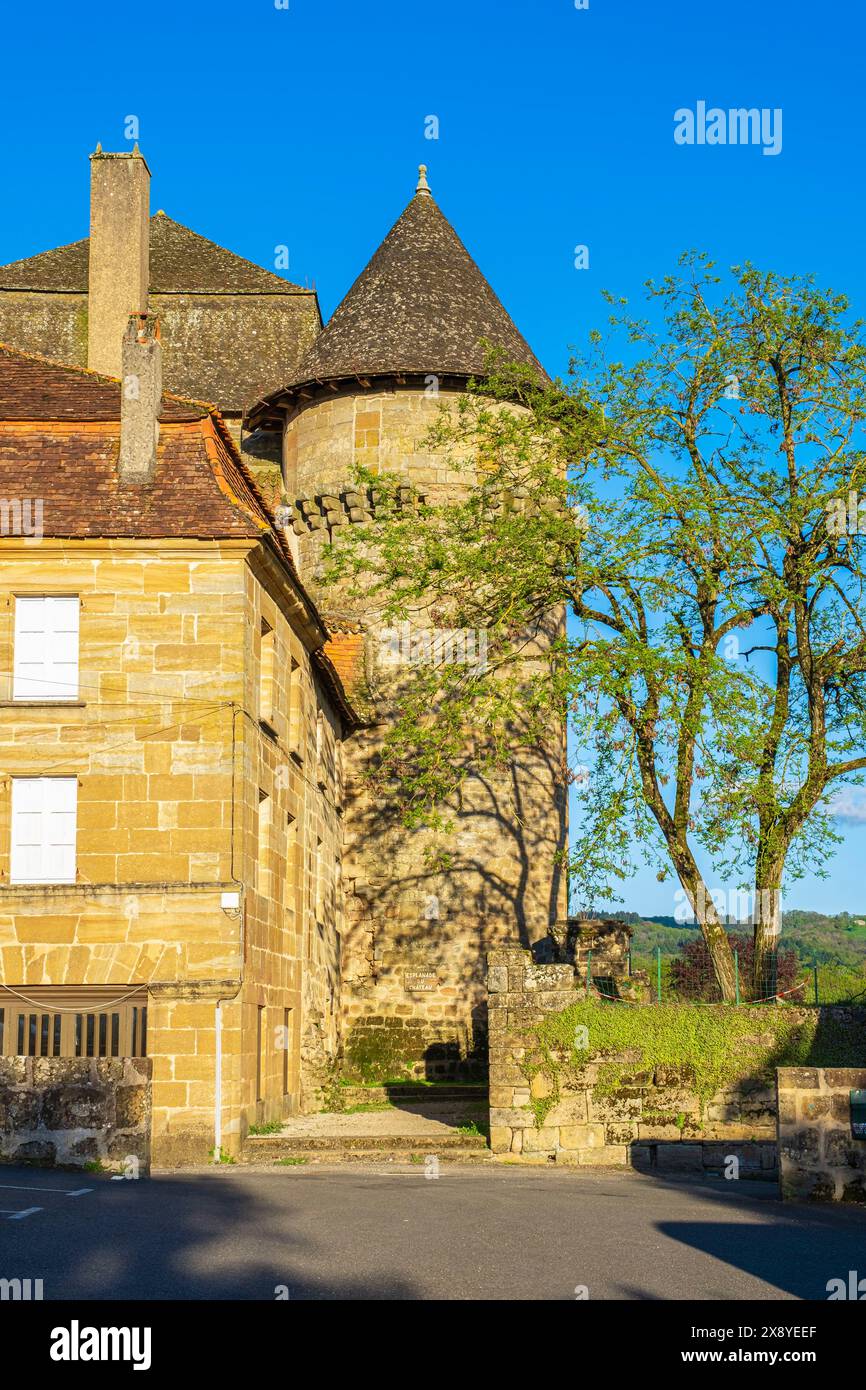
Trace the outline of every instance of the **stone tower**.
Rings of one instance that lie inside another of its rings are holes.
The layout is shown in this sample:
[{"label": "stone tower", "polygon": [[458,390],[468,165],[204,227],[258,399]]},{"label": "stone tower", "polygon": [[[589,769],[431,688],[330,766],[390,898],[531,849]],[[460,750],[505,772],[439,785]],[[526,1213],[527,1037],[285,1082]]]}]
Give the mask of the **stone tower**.
[{"label": "stone tower", "polygon": [[[545,937],[552,922],[565,918],[565,873],[557,858],[566,841],[565,726],[551,730],[549,745],[515,761],[499,781],[477,777],[465,788],[456,815],[449,870],[434,873],[425,854],[431,835],[401,825],[392,808],[371,796],[364,776],[390,718],[388,700],[374,698],[382,646],[376,620],[336,592],[323,591],[317,572],[322,547],[342,525],[363,524],[375,501],[353,485],[353,465],[404,476],[435,501],[466,486],[466,474],[451,472],[446,457],[430,451],[427,437],[442,404],[456,403],[470,378],[483,374],[487,343],[544,377],[544,371],[431,195],[423,165],[416,194],[285,386],[258,401],[247,414],[246,427],[254,435],[281,429],[284,488],[292,508],[295,553],[301,574],[330,623],[334,663],[371,709],[368,725],[344,748],[345,828],[342,874],[348,932],[343,943],[342,1020],[347,1062],[353,1069],[392,1076],[406,1063],[430,1076],[470,1072],[483,1056],[485,955],[493,945],[531,943]],[[562,615],[554,614],[542,646],[560,629]]]}]

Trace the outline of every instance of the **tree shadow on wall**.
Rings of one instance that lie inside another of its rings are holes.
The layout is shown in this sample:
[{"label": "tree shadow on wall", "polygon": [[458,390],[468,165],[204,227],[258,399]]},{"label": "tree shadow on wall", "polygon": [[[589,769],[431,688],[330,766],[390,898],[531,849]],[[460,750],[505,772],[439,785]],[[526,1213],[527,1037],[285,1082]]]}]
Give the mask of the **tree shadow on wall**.
[{"label": "tree shadow on wall", "polygon": [[[407,829],[396,810],[371,794],[360,777],[346,787],[346,823],[352,841],[362,846],[361,856],[346,855],[346,876],[351,878],[353,868],[369,877],[355,889],[361,910],[346,942],[351,953],[354,935],[376,930],[377,922],[389,924],[388,943],[396,948],[428,947],[447,931],[447,920],[460,918],[462,934],[471,920],[477,923],[473,940],[481,960],[489,947],[509,943],[531,949],[560,915],[565,873],[562,857],[567,838],[567,796],[557,782],[562,770],[557,758],[543,750],[533,750],[532,758],[511,769],[501,782],[475,773],[464,787],[460,801],[446,808],[453,821],[453,831],[435,839],[428,831]],[[425,863],[422,845],[426,833],[428,846],[447,857],[443,868]],[[551,808],[542,825],[538,824],[537,806]]]}]

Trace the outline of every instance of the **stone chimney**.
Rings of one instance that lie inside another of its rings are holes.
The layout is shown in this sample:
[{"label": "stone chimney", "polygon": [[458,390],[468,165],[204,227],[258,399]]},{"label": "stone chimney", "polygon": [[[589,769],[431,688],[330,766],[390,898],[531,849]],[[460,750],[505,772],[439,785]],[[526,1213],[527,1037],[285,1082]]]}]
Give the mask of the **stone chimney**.
[{"label": "stone chimney", "polygon": [[135,314],[129,317],[122,341],[121,434],[119,465],[120,483],[131,485],[146,485],[152,482],[155,474],[162,393],[162,371],[159,323],[155,315]]},{"label": "stone chimney", "polygon": [[91,199],[88,298],[88,368],[117,378],[121,373],[121,344],[130,315],[147,313],[148,304],[149,268],[149,201],[150,171],[136,144],[132,152],[106,153],[99,146],[91,157]]}]

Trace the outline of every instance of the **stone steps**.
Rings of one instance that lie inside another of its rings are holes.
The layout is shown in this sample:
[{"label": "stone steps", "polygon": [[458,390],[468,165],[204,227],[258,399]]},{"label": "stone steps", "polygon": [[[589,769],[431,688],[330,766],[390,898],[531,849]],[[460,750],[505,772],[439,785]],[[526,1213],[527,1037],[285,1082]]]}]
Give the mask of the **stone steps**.
[{"label": "stone steps", "polygon": [[469,1105],[486,1105],[488,1101],[488,1089],[485,1084],[456,1086],[440,1085],[432,1087],[406,1085],[394,1086],[349,1086],[340,1088],[340,1099],[343,1109],[363,1104],[379,1104],[387,1102],[397,1107],[404,1103],[413,1104],[436,1105],[442,1103],[452,1104],[465,1102]]},{"label": "stone steps", "polygon": [[444,1134],[311,1136],[307,1137],[279,1135],[249,1136],[244,1147],[242,1161],[251,1164],[277,1164],[282,1160],[301,1160],[314,1162],[377,1161],[420,1161],[431,1155],[443,1161],[486,1161],[491,1157],[486,1140],[482,1135],[455,1134]]}]

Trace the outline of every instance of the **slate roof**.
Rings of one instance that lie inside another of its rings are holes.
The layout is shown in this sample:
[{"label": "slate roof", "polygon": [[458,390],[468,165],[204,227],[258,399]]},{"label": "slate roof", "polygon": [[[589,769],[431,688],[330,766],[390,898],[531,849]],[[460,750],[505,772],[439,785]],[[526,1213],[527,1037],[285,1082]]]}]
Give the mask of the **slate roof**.
[{"label": "slate roof", "polygon": [[[313,293],[233,253],[159,212],[150,218],[150,292],[165,294],[266,294],[305,295]],[[0,289],[87,292],[88,285],[89,237],[0,267]]]},{"label": "slate roof", "polygon": [[[544,381],[546,373],[447,219],[427,191],[417,192],[284,387],[263,399],[273,403],[282,395],[315,382],[394,374],[430,374],[465,377],[480,375],[486,365],[482,340],[504,350],[510,360],[529,366]],[[252,422],[263,413],[259,402],[248,413]]]}]

